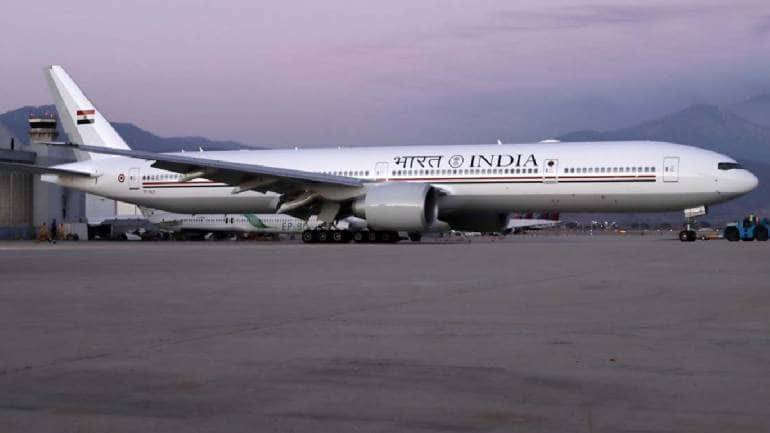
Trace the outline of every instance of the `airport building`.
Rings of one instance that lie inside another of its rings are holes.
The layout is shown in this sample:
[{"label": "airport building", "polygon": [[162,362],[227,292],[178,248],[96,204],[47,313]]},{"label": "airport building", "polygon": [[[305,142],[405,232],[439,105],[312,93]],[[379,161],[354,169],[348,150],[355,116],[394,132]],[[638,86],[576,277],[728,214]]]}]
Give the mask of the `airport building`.
[{"label": "airport building", "polygon": [[[120,214],[137,217],[138,213],[133,206],[41,181],[38,174],[0,170],[0,239],[33,239],[42,224],[51,225],[55,219],[57,224],[63,224],[65,234],[74,234],[80,239],[87,239],[88,224],[99,224],[106,220],[113,219]],[[41,142],[58,140],[57,117],[51,113],[29,115],[28,141],[22,144],[14,138],[0,148],[0,161],[22,164],[33,164],[47,166],[71,162],[76,159],[71,149],[46,145]]]}]

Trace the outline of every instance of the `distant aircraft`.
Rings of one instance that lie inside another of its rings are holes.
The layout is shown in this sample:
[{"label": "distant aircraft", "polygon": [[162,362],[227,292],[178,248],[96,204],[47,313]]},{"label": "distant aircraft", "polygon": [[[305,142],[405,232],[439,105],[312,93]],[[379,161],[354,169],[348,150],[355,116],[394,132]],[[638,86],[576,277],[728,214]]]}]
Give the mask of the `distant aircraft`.
[{"label": "distant aircraft", "polygon": [[348,148],[211,151],[176,153],[132,151],[61,66],[50,66],[45,71],[63,127],[72,143],[48,143],[73,147],[79,162],[47,167],[0,162],[0,167],[44,173],[42,180],[110,198],[180,213],[281,213],[304,218],[315,215],[322,224],[303,238],[311,242],[329,238],[346,240],[351,234],[340,236],[336,223],[352,216],[367,221],[367,238],[376,242],[391,242],[400,232],[419,233],[448,230],[494,232],[506,230],[511,213],[540,209],[558,212],[654,212],[684,210],[689,225],[679,233],[682,241],[695,241],[696,235],[688,221],[707,212],[707,205],[725,202],[754,190],[759,180],[728,156],[695,147],[662,142],[638,141],[474,145],[378,146]]},{"label": "distant aircraft", "polygon": [[528,214],[517,217],[513,217],[509,220],[506,233],[512,233],[517,234],[529,230],[539,230],[558,226],[561,222],[558,213],[544,213],[538,215]]},{"label": "distant aircraft", "polygon": [[[161,210],[139,207],[142,214],[151,223],[161,229],[171,232],[175,232],[204,235],[209,233],[228,234],[297,234],[315,226],[318,222],[311,218],[309,222],[283,214],[182,214],[167,212]],[[517,233],[527,230],[536,230],[555,226],[561,224],[556,213],[554,219],[544,219],[550,218],[549,214],[540,215],[536,219],[530,214],[523,218],[511,218],[504,233]],[[344,222],[349,226],[355,224],[365,224],[365,221],[358,221],[348,220]],[[422,237],[412,235],[411,239],[418,242]],[[358,228],[365,229],[365,225]]]},{"label": "distant aircraft", "polygon": [[204,235],[209,233],[226,234],[253,234],[253,233],[274,235],[279,234],[298,234],[308,228],[308,224],[303,220],[288,215],[278,214],[182,214],[167,212],[155,209],[140,207],[141,213],[150,223],[165,231],[193,234],[200,234]]}]

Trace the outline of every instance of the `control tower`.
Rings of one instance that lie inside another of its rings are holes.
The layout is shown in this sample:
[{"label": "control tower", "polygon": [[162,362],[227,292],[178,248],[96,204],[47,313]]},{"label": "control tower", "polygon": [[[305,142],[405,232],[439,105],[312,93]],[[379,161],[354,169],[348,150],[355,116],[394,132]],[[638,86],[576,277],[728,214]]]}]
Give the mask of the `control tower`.
[{"label": "control tower", "polygon": [[30,143],[49,141],[55,141],[59,135],[57,128],[57,121],[53,114],[47,113],[39,115],[34,114],[29,116],[28,121],[29,127],[28,132]]},{"label": "control tower", "polygon": [[[33,205],[32,224],[37,227],[45,222],[49,224],[56,218],[57,223],[68,222],[81,222],[83,214],[84,202],[82,193],[41,181],[38,175],[33,178]],[[49,166],[73,161],[74,157],[71,149],[53,147],[40,143],[48,141],[55,141],[59,136],[56,116],[51,113],[33,113],[28,118],[29,150],[36,152],[36,164],[40,165]]]}]

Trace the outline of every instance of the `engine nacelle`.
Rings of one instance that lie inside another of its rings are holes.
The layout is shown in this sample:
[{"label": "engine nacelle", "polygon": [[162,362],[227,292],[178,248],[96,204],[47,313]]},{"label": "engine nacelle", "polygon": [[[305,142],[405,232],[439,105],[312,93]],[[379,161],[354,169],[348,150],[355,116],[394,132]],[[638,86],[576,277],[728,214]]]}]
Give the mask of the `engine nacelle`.
[{"label": "engine nacelle", "polygon": [[365,196],[352,203],[354,215],[365,219],[368,227],[375,230],[386,230],[420,232],[428,231],[437,221],[438,210],[437,203],[437,191],[429,185],[424,183],[388,183],[379,185],[370,185]]}]

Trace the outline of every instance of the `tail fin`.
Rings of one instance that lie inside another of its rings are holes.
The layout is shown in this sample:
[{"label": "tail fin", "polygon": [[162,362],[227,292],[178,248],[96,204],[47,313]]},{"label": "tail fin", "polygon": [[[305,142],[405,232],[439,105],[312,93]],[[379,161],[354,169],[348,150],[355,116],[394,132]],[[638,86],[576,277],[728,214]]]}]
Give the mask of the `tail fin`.
[{"label": "tail fin", "polygon": [[139,205],[136,207],[138,207],[143,217],[150,221],[152,223],[156,223],[162,220],[157,217],[162,213],[155,209],[149,208]]},{"label": "tail fin", "polygon": [[[60,121],[71,142],[78,144],[119,149],[130,149],[126,143],[88,99],[73,80],[61,66],[55,65],[45,68],[44,72],[51,92],[53,96]],[[80,151],[76,151],[76,155],[79,160],[109,158],[110,156]]]}]

